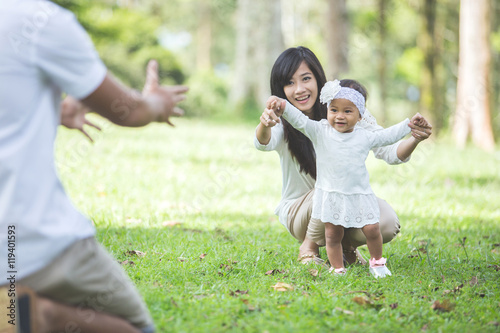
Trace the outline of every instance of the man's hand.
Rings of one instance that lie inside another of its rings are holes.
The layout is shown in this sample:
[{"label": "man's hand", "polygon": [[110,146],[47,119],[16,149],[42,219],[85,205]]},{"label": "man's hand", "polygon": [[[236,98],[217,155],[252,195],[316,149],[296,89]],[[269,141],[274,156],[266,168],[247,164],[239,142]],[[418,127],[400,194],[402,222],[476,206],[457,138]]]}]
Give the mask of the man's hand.
[{"label": "man's hand", "polygon": [[68,95],[61,103],[61,124],[70,129],[77,129],[83,133],[92,143],[94,141],[89,134],[84,130],[84,125],[88,125],[100,130],[102,129],[85,118],[86,114],[89,110],[79,101]]},{"label": "man's hand", "polygon": [[154,60],[150,60],[147,66],[146,79],[142,94],[145,97],[150,97],[156,100],[161,107],[158,111],[158,118],[154,120],[161,122],[165,122],[173,127],[173,125],[168,118],[172,116],[181,116],[185,113],[181,108],[177,107],[177,104],[185,99],[185,94],[188,90],[188,87],[184,86],[159,86],[158,63]]}]

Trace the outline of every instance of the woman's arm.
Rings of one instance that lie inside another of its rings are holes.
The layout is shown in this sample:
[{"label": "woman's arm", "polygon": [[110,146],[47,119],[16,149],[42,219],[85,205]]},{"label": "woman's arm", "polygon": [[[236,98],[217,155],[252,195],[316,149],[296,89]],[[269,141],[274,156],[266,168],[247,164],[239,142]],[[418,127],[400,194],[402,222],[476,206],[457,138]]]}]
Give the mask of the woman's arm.
[{"label": "woman's arm", "polygon": [[260,122],[256,130],[256,137],[261,145],[265,145],[269,144],[272,136],[272,132],[271,128],[275,126],[276,124],[280,122],[279,116],[275,112],[275,110],[279,112],[279,110],[276,105],[276,103],[273,104],[268,102],[268,108],[267,106],[260,117]]},{"label": "woman's arm", "polygon": [[410,121],[409,125],[408,125],[411,129],[412,137],[402,141],[399,145],[397,149],[397,155],[399,159],[403,161],[409,158],[419,143],[426,139],[428,139],[432,133],[432,127],[424,117],[417,113]]},{"label": "woman's arm", "polygon": [[256,137],[259,142],[261,145],[265,145],[269,144],[270,140],[271,140],[272,132],[271,126],[267,126],[262,123],[262,115],[261,117],[261,123],[257,126],[256,133]]}]

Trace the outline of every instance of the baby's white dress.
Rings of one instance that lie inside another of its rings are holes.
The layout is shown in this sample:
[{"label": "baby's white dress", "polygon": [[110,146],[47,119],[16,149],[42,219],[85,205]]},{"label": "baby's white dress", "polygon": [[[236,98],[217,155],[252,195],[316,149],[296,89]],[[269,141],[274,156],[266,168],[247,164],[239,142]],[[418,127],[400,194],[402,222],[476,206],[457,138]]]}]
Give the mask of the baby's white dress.
[{"label": "baby's white dress", "polygon": [[411,131],[408,126],[409,118],[384,130],[372,132],[357,126],[349,133],[341,133],[334,129],[326,119],[319,121],[311,120],[288,102],[282,116],[294,127],[306,135],[313,143],[316,155],[317,176],[313,201],[312,218],[349,228],[360,228],[368,224],[373,224],[379,222],[380,212],[376,197],[369,184],[369,176],[365,163],[369,151],[373,148],[393,144],[407,135]]}]

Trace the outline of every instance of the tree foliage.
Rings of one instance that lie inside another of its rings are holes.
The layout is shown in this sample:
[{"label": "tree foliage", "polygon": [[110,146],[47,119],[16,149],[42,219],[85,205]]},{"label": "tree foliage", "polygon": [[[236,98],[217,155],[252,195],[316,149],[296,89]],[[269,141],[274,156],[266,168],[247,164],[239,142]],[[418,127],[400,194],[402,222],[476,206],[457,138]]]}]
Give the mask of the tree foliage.
[{"label": "tree foliage", "polygon": [[[135,88],[140,88],[144,79],[144,66],[153,57],[159,60],[162,80],[166,83],[186,83],[192,86],[186,106],[191,115],[214,115],[227,112],[231,107],[230,98],[235,82],[245,82],[250,88],[245,90],[244,113],[255,114],[259,113],[262,96],[269,81],[257,86],[255,81],[262,81],[262,73],[269,72],[275,58],[275,50],[267,45],[276,36],[275,29],[280,29],[285,48],[301,45],[311,48],[323,64],[327,73],[333,73],[329,64],[329,52],[326,37],[328,33],[328,1],[306,2],[298,0],[277,1],[279,16],[273,11],[270,21],[261,19],[272,11],[265,0],[252,1],[248,13],[250,21],[248,63],[250,67],[246,74],[238,74],[237,65],[238,26],[241,22],[237,7],[244,1],[230,0],[149,0],[137,1],[129,0],[111,1],[55,0],[60,4],[74,12],[95,43],[97,49],[106,64],[115,75]],[[439,121],[435,124],[446,133],[455,109],[458,66],[459,7],[456,0],[435,1],[434,47],[430,50],[435,53],[435,76],[431,79],[439,82],[426,82],[429,55],[422,46],[422,35],[425,30],[425,0],[394,1],[384,0],[384,16],[380,12],[380,2],[375,0],[346,1],[348,22],[347,71],[341,74],[342,78],[353,78],[363,82],[370,92],[369,108],[381,120],[386,119],[388,125],[421,109],[430,84],[434,84],[431,91],[442,100],[438,110],[428,110],[439,114]],[[499,91],[500,85],[500,2],[489,0],[491,5],[492,90]],[[500,117],[495,110],[492,116],[494,129],[500,130]],[[492,111],[499,108],[499,94],[493,94]],[[208,62],[208,68],[199,68],[200,64]],[[203,34],[199,31],[207,27],[211,30]],[[203,52],[199,47],[202,42],[206,46]],[[379,37],[382,30],[385,38]],[[252,11],[262,14],[255,16]]]},{"label": "tree foliage", "polygon": [[164,83],[173,84],[178,84],[185,81],[185,76],[177,57],[171,52],[160,46],[156,33],[161,25],[161,18],[150,16],[146,11],[131,8],[123,7],[104,1],[89,2],[81,0],[58,0],[54,2],[72,11],[91,37],[104,63],[113,74],[126,84],[136,89],[141,89],[144,81],[146,63],[153,58],[159,62],[160,72],[160,77]]}]

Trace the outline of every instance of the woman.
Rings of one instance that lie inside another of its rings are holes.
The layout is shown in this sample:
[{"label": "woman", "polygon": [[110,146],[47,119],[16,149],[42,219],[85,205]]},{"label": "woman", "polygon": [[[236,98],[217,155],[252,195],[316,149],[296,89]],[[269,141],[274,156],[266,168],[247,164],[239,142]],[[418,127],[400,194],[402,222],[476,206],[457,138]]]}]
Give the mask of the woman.
[{"label": "woman", "polygon": [[[266,109],[261,115],[254,142],[257,149],[264,151],[277,151],[280,157],[282,172],[282,198],[275,211],[281,223],[288,229],[292,236],[302,242],[299,251],[299,260],[304,263],[314,261],[318,263],[324,262],[319,258],[319,246],[325,245],[324,227],[323,223],[310,223],[312,204],[316,174],[315,154],[311,141],[301,133],[292,127],[286,120],[277,118],[272,110]],[[279,56],[271,71],[271,94],[287,100],[311,119],[318,120],[326,118],[326,106],[319,102],[319,92],[327,80],[320,62],[310,49],[303,47],[289,48]],[[432,128],[425,120],[426,125],[421,127],[415,125],[412,118],[410,123],[412,137],[390,146],[373,149],[374,155],[390,164],[398,164],[408,161],[411,154],[420,142],[431,136]],[[390,205],[377,197],[380,208],[380,228],[384,243],[388,242],[396,236],[400,229],[398,217]],[[366,243],[366,239],[360,229],[346,229],[342,243],[346,262],[350,265],[358,260],[363,264],[366,262],[355,248]],[[366,109],[365,114],[359,124],[369,130],[373,131],[381,129],[372,115]]]}]

